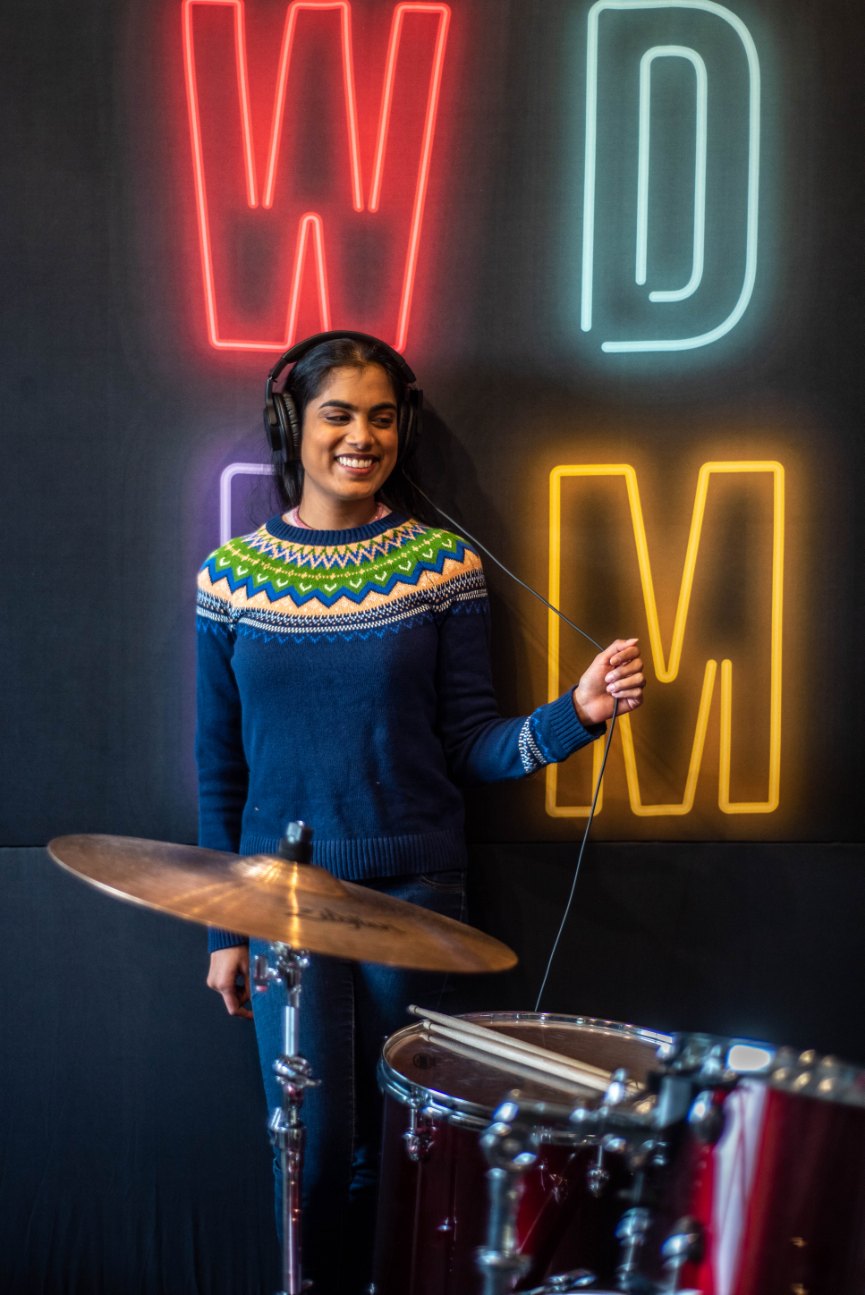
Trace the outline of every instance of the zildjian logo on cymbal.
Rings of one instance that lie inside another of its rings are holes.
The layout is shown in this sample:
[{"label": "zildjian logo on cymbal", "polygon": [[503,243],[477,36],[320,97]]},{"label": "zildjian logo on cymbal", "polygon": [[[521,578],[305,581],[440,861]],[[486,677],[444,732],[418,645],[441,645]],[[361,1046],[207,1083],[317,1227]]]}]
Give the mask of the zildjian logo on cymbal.
[{"label": "zildjian logo on cymbal", "polygon": [[301,907],[293,911],[286,909],[286,915],[290,917],[297,917],[317,921],[346,924],[358,929],[370,929],[382,931],[390,931],[400,934],[404,933],[402,929],[389,923],[364,919],[352,914],[342,914],[326,908],[318,909],[306,907]]}]

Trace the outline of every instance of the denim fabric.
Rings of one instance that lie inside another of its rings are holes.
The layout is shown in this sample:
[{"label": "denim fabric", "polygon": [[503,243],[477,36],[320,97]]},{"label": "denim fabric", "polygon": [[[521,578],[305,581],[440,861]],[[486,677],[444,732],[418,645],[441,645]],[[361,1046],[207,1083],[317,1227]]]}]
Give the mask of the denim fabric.
[{"label": "denim fabric", "polygon": [[[454,982],[444,974],[415,971],[313,955],[302,979],[299,1048],[321,1086],[307,1091],[301,1113],[307,1131],[303,1181],[302,1274],[314,1282],[314,1295],[360,1295],[371,1279],[383,1102],[377,1086],[376,1070],[383,1043],[394,1032],[412,1021],[405,1011],[409,1002],[444,1011],[457,1011]],[[365,884],[371,889],[458,920],[465,920],[464,872],[450,871],[426,875],[375,879]],[[272,1065],[282,1046],[283,989],[273,986],[253,998],[256,1033],[269,1113],[282,1101]],[[275,1160],[277,1227],[280,1222],[281,1181]],[[267,945],[253,940],[251,955],[267,951]]]}]

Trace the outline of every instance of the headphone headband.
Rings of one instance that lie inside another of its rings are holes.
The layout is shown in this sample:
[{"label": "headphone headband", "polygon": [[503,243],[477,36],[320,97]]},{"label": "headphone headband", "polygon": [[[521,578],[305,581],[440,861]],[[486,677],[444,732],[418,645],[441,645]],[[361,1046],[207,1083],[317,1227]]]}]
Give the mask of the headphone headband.
[{"label": "headphone headband", "polygon": [[352,330],[330,330],[313,335],[295,344],[280,356],[268,375],[265,398],[269,398],[274,383],[286,367],[296,363],[318,345],[335,340],[347,340],[370,344],[385,352],[396,368],[407,385],[415,384],[416,380],[415,375],[402,355],[380,339],[372,335]]}]

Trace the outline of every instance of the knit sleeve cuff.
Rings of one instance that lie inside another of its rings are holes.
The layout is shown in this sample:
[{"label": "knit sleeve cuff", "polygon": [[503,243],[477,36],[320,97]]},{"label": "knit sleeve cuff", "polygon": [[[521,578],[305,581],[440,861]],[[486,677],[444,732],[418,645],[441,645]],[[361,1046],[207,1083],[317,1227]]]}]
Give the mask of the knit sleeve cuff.
[{"label": "knit sleeve cuff", "polygon": [[248,936],[215,928],[208,928],[208,952],[210,953],[224,948],[247,945],[249,943]]},{"label": "knit sleeve cuff", "polygon": [[584,725],[578,717],[573,701],[573,690],[571,689],[549,705],[549,719],[551,736],[556,745],[569,753],[602,735],[606,730],[606,724],[602,722],[596,724]]}]

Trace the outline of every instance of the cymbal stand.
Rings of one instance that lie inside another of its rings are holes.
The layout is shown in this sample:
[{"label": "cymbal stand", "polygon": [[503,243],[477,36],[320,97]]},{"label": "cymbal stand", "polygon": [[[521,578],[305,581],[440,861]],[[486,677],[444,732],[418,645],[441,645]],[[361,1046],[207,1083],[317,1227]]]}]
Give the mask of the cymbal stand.
[{"label": "cymbal stand", "polygon": [[308,1061],[298,1054],[301,983],[301,975],[309,960],[307,952],[279,943],[271,943],[269,954],[255,957],[254,980],[257,988],[263,990],[271,983],[280,982],[286,991],[283,1012],[283,1050],[274,1063],[274,1071],[282,1090],[282,1104],[273,1110],[269,1123],[272,1144],[279,1153],[282,1185],[282,1269],[283,1289],[276,1295],[299,1295],[310,1286],[303,1283],[301,1269],[301,1195],[305,1132],[300,1113],[306,1089],[317,1085],[319,1081],[312,1077]]}]

